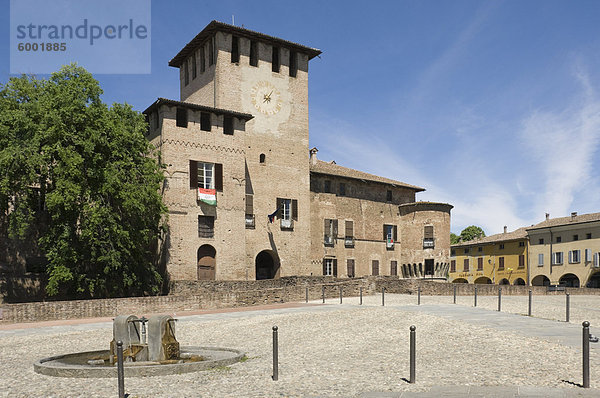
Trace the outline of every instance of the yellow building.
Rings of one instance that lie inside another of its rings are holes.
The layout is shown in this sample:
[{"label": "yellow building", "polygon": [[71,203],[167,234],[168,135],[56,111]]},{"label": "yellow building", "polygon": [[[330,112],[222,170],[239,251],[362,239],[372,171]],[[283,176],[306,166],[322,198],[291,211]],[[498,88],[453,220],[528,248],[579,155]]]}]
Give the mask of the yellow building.
[{"label": "yellow building", "polygon": [[509,233],[504,226],[504,233],[497,234],[474,240],[451,245],[451,257],[449,277],[449,281],[456,283],[494,284],[507,285],[528,285],[528,240],[526,228],[520,228]]}]

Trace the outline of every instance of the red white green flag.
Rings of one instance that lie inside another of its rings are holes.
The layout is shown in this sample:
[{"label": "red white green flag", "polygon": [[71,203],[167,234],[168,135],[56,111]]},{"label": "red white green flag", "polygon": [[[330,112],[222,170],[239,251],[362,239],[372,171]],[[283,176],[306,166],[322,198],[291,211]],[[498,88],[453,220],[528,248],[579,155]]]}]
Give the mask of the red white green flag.
[{"label": "red white green flag", "polygon": [[217,202],[216,197],[216,190],[214,189],[210,189],[198,188],[198,200],[206,203],[210,205],[216,206]]}]

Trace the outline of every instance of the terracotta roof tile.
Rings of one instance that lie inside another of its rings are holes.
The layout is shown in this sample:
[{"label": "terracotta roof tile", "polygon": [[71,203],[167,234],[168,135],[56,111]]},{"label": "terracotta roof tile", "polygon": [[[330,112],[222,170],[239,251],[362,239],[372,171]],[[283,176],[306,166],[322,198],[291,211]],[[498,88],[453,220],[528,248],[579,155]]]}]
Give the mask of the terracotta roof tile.
[{"label": "terracotta roof tile", "polygon": [[480,239],[476,239],[451,245],[452,248],[470,246],[484,244],[499,242],[507,241],[526,238],[527,236],[527,232],[525,227],[521,227],[513,231],[505,233],[501,233],[488,236]]},{"label": "terracotta roof tile", "polygon": [[551,218],[527,228],[527,230],[531,230],[543,228],[582,223],[596,221],[600,221],[600,213],[590,213],[586,214],[577,215],[573,217],[572,216],[556,218]]}]

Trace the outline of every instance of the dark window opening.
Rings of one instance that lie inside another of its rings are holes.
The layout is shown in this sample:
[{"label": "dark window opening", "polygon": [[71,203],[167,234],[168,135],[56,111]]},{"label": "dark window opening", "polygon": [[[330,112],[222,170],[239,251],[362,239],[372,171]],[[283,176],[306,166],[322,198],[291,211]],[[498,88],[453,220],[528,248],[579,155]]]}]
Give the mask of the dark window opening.
[{"label": "dark window opening", "polygon": [[266,160],[266,155],[264,154],[260,154],[259,159],[259,163],[264,164]]},{"label": "dark window opening", "polygon": [[249,64],[252,66],[258,66],[258,42],[256,41],[251,41],[250,46],[250,57]]},{"label": "dark window opening", "polygon": [[339,195],[341,196],[345,196],[346,194],[346,188],[344,183],[340,183],[339,186]]},{"label": "dark window opening", "polygon": [[183,65],[184,71],[184,85],[188,85],[189,83],[189,72],[188,61],[186,60]]},{"label": "dark window opening", "polygon": [[578,241],[579,238],[577,234],[573,235],[573,241]]},{"label": "dark window opening", "polygon": [[378,276],[379,274],[379,261],[377,260],[372,260],[372,275],[374,276]]},{"label": "dark window opening", "polygon": [[390,275],[395,276],[397,275],[397,261],[393,260],[392,259],[391,264]]},{"label": "dark window opening", "polygon": [[211,131],[211,114],[207,112],[201,112],[201,116],[200,125],[202,131]]},{"label": "dark window opening", "polygon": [[272,49],[272,71],[275,72],[279,73],[280,69],[279,52],[279,48],[274,46]]},{"label": "dark window opening", "polygon": [[157,129],[159,126],[159,115],[158,111],[157,111],[153,113],[154,124],[154,128]]},{"label": "dark window opening", "polygon": [[202,238],[214,238],[214,217],[210,216],[204,216],[198,215],[198,236]]},{"label": "dark window opening", "polygon": [[538,242],[540,243],[538,244],[544,244],[544,239],[542,238],[540,238]]},{"label": "dark window opening", "polygon": [[591,239],[592,238],[592,234],[591,233],[587,233],[586,235],[586,239]]},{"label": "dark window opening", "polygon": [[206,57],[205,56],[205,49],[203,45],[200,49],[200,71],[202,74],[205,70]]},{"label": "dark window opening", "polygon": [[191,58],[192,74],[192,79],[195,79],[197,76],[197,70],[196,57],[196,53],[194,52]]},{"label": "dark window opening", "polygon": [[232,36],[231,58],[231,63],[238,63],[240,58],[239,49],[239,38],[235,36]]},{"label": "dark window opening", "polygon": [[392,191],[390,190],[388,190],[386,196],[386,200],[387,202],[391,202],[392,200]]},{"label": "dark window opening", "polygon": [[233,135],[234,133],[233,117],[229,115],[225,115],[224,118],[224,134]]},{"label": "dark window opening", "polygon": [[289,76],[294,77],[298,76],[297,75],[297,53],[294,51],[290,51],[289,68]]},{"label": "dark window opening", "polygon": [[355,277],[355,260],[353,259],[347,259],[347,274],[349,278],[351,278]]},{"label": "dark window opening", "polygon": [[325,180],[324,183],[324,192],[327,193],[331,193],[331,181],[329,180]]},{"label": "dark window opening", "polygon": [[214,44],[214,37],[209,40],[209,49],[208,47],[209,55],[208,53],[209,59],[209,66],[213,65],[215,63]]},{"label": "dark window opening", "polygon": [[187,128],[188,121],[187,114],[187,109],[183,108],[177,108],[176,113],[176,126],[178,127],[182,127]]},{"label": "dark window opening", "polygon": [[556,238],[556,242],[559,243],[563,242],[562,241],[562,237],[558,236]]}]

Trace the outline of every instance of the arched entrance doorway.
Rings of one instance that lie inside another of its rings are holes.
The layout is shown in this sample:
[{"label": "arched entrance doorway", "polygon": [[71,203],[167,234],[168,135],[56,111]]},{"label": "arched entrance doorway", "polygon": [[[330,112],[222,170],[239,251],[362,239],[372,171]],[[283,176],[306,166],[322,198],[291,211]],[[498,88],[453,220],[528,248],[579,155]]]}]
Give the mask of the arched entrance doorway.
[{"label": "arched entrance doorway", "polygon": [[500,280],[498,284],[501,285],[509,285],[510,283],[508,279],[504,278]]},{"label": "arched entrance doorway", "polygon": [[474,284],[491,284],[492,282],[490,278],[488,277],[483,276],[478,278],[474,281]]},{"label": "arched entrance doorway", "polygon": [[544,275],[538,275],[532,279],[531,284],[533,286],[549,286],[550,284],[550,280]]},{"label": "arched entrance doorway", "polygon": [[600,272],[596,272],[590,276],[586,285],[586,287],[591,288],[600,288]]},{"label": "arched entrance doorway", "polygon": [[521,278],[517,278],[513,283],[513,285],[526,285],[525,281]]},{"label": "arched entrance doorway", "polygon": [[569,273],[562,276],[559,281],[559,284],[568,287],[578,287],[580,286],[580,282],[577,276],[571,273]]},{"label": "arched entrance doorway", "polygon": [[197,274],[198,280],[215,280],[216,258],[216,250],[213,246],[209,245],[202,245],[197,252]]},{"label": "arched entrance doorway", "polygon": [[258,253],[255,260],[256,276],[256,280],[271,279],[279,277],[279,263],[277,255],[273,251],[269,250],[265,250]]}]

